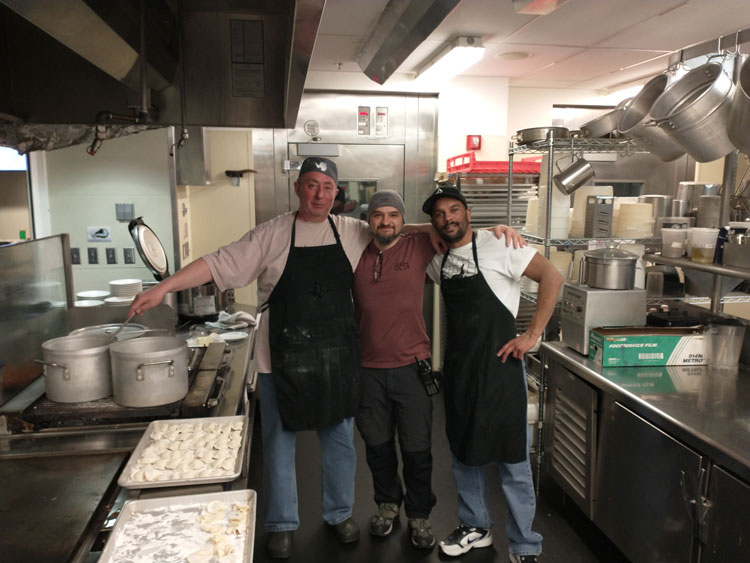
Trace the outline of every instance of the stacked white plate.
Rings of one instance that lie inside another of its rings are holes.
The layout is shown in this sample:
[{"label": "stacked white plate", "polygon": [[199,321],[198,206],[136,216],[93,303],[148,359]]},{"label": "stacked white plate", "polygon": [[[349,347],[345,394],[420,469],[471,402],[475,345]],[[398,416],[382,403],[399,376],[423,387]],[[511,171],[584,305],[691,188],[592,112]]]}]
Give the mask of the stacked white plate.
[{"label": "stacked white plate", "polygon": [[117,305],[130,304],[134,300],[135,296],[123,297],[116,296],[112,296],[104,299],[105,305]]},{"label": "stacked white plate", "polygon": [[132,298],[142,291],[142,280],[138,279],[120,279],[110,281],[109,284],[110,293],[112,297],[128,297]]},{"label": "stacked white plate", "polygon": [[82,300],[100,300],[110,295],[109,291],[99,290],[87,290],[75,293],[77,297]]},{"label": "stacked white plate", "polygon": [[104,305],[104,301],[100,300],[87,299],[85,300],[77,300],[73,303],[75,307],[93,307],[100,306]]}]

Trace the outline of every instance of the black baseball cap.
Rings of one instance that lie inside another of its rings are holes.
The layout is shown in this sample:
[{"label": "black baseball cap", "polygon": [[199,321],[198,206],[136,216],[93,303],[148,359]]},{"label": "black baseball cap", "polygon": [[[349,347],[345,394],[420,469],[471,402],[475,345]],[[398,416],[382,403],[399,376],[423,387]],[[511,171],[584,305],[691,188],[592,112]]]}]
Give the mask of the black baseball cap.
[{"label": "black baseball cap", "polygon": [[463,195],[459,189],[451,186],[447,186],[445,187],[439,187],[427,198],[423,204],[422,209],[423,212],[431,216],[433,206],[438,199],[445,197],[452,198],[458,200],[464,204],[468,209],[468,205]]},{"label": "black baseball cap", "polygon": [[313,171],[322,173],[333,179],[334,183],[338,183],[338,176],[337,167],[335,163],[329,159],[322,157],[308,157],[303,162],[300,169],[298,178],[308,172]]}]

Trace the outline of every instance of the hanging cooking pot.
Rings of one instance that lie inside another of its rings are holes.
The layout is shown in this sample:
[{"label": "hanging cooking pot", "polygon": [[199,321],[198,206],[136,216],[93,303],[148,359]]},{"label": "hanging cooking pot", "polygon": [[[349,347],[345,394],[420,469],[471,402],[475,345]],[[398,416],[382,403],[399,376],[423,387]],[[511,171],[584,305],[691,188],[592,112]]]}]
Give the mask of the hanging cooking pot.
[{"label": "hanging cooking pot", "polygon": [[745,154],[750,154],[750,58],[747,58],[742,65],[733,99],[731,105],[728,130],[728,135],[733,144]]},{"label": "hanging cooking pot", "polygon": [[44,341],[42,345],[43,360],[35,360],[44,366],[43,371],[45,378],[45,391],[48,399],[55,402],[72,403],[99,400],[112,395],[112,386],[108,346],[111,340],[110,335],[92,334],[93,335],[67,336]]},{"label": "hanging cooking pot", "polygon": [[[181,317],[196,321],[215,321],[218,317],[220,311],[226,310],[234,304],[234,290],[219,291],[214,283],[208,283],[201,286],[181,291],[176,294],[168,293],[164,301],[178,312]],[[143,222],[142,217],[130,221],[129,229],[138,251],[142,259],[157,281],[165,279],[170,276],[166,253],[162,244],[154,232]]]},{"label": "hanging cooking pot", "polygon": [[653,78],[646,83],[641,90],[624,109],[618,127],[620,133],[628,136],[640,147],[652,153],[665,162],[673,161],[686,153],[685,149],[664,130],[654,124],[648,125],[650,121],[650,111],[655,101],[664,91],[668,82],[668,77],[663,74]]},{"label": "hanging cooking pot", "polygon": [[656,99],[650,113],[657,125],[666,131],[675,140],[698,162],[709,162],[720,158],[732,152],[735,148],[727,133],[731,103],[735,88],[731,79],[719,63],[711,62],[692,69],[680,79],[672,84]]},{"label": "hanging cooking pot", "polygon": [[188,350],[186,341],[180,338],[159,336],[160,337],[146,337],[116,342],[110,346],[111,367],[114,403],[128,407],[146,407],[170,404],[183,399],[188,391]]},{"label": "hanging cooking pot", "polygon": [[603,248],[584,252],[579,272],[579,282],[594,288],[617,290],[625,289],[626,290],[633,289],[635,281],[636,267],[639,256],[633,253],[615,248]]},{"label": "hanging cooking pot", "polygon": [[603,137],[617,130],[623,112],[623,108],[617,108],[588,122],[580,127],[581,133],[583,137],[592,139]]}]

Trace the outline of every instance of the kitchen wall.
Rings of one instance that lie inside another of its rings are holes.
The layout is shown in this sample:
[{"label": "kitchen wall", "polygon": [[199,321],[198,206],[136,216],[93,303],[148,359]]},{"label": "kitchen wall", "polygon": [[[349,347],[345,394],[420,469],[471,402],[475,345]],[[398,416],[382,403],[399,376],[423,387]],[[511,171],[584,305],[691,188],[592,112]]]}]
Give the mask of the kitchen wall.
[{"label": "kitchen wall", "polygon": [[[204,138],[208,146],[208,167],[211,184],[207,186],[177,186],[177,199],[179,238],[183,266],[197,258],[239,238],[255,226],[254,178],[252,173],[246,173],[239,181],[239,186],[232,185],[231,179],[225,175],[225,170],[244,170],[253,168],[252,133],[250,129],[205,129]],[[257,305],[257,287],[255,282],[249,286],[235,290],[236,302],[249,305]]]},{"label": "kitchen wall", "polygon": [[[108,289],[108,282],[113,279],[134,278],[153,280],[153,276],[136,252],[135,264],[124,264],[123,248],[136,248],[128,230],[128,221],[116,221],[115,203],[134,203],[136,217],[143,216],[143,220],[158,236],[167,253],[170,272],[174,272],[172,180],[170,176],[169,137],[167,129],[159,129],[105,141],[95,156],[88,155],[83,145],[69,147],[45,153],[46,186],[42,190],[48,196],[50,229],[52,233],[69,233],[71,247],[80,249],[81,265],[73,265],[74,290],[78,291],[96,289]],[[88,242],[87,227],[106,227],[110,233],[110,241]],[[87,248],[97,249],[99,264],[88,264]],[[107,264],[105,248],[114,248],[117,264]]]},{"label": "kitchen wall", "polygon": [[27,238],[31,238],[31,226],[26,171],[0,171],[0,241],[14,241],[19,239],[19,231],[24,230]]},{"label": "kitchen wall", "polygon": [[[492,161],[507,160],[509,141],[518,129],[552,125],[554,120],[558,120],[560,112],[553,108],[553,104],[611,104],[610,100],[604,98],[605,94],[594,90],[544,89],[528,88],[510,88],[506,78],[481,77],[458,77],[446,84],[441,90],[439,100],[438,139],[438,171],[446,170],[446,159],[466,152],[466,135],[482,135],[482,148],[475,152],[477,160]],[[584,122],[578,123],[583,117],[568,111],[566,119],[577,126]]]}]

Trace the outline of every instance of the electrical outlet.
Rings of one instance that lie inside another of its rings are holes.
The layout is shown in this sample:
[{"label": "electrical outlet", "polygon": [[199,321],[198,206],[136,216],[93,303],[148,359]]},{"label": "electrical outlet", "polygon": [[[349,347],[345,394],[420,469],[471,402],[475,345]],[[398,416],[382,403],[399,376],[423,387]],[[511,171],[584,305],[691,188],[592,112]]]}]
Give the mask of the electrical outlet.
[{"label": "electrical outlet", "polygon": [[116,249],[114,248],[106,248],[105,250],[106,256],[106,260],[107,264],[115,264],[117,263],[116,254]]},{"label": "electrical outlet", "polygon": [[88,264],[98,264],[98,248],[93,247],[89,247],[87,250],[88,254]]},{"label": "electrical outlet", "polygon": [[135,264],[135,252],[133,248],[125,248],[123,249],[124,259],[124,263],[127,264]]},{"label": "electrical outlet", "polygon": [[70,249],[71,253],[71,263],[73,264],[80,265],[81,263],[80,249],[76,247],[74,247]]}]

